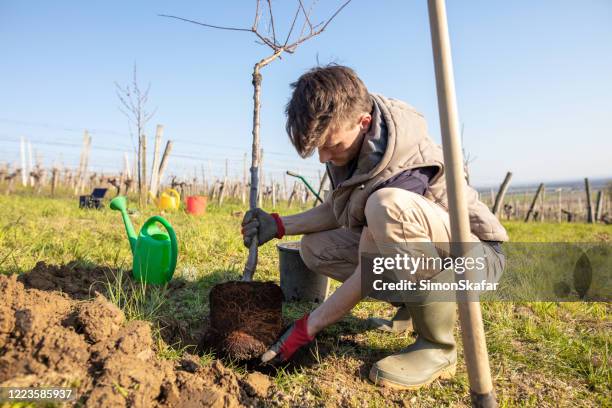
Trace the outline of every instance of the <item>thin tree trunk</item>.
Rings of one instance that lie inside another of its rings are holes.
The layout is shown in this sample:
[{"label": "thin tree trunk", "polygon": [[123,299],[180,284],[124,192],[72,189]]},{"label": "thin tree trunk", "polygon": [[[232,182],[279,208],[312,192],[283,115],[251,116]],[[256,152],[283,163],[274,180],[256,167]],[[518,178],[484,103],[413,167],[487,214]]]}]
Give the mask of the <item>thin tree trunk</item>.
[{"label": "thin tree trunk", "polygon": [[[252,82],[254,89],[253,99],[254,103],[253,116],[253,128],[252,133],[253,137],[252,148],[251,179],[251,185],[249,201],[250,210],[256,208],[257,204],[259,177],[259,159],[260,139],[259,135],[260,121],[260,103],[261,85],[262,77],[259,70],[281,55],[282,49],[272,55],[262,60],[255,64],[252,77]],[[258,256],[258,242],[256,236],[252,241],[243,274],[243,281],[251,281],[256,269]]]},{"label": "thin tree trunk", "polygon": [[142,164],[142,135],[138,133],[138,147],[136,165],[137,182],[137,186],[139,205],[143,206],[142,205],[142,192],[143,188],[142,177],[142,170],[141,172]]},{"label": "thin tree trunk", "polygon": [[261,207],[263,206],[264,193],[265,193],[264,189],[265,185],[264,181],[263,164],[263,149],[260,149],[259,158],[259,175],[261,176],[259,180],[258,181],[260,185],[258,187],[258,206]]}]

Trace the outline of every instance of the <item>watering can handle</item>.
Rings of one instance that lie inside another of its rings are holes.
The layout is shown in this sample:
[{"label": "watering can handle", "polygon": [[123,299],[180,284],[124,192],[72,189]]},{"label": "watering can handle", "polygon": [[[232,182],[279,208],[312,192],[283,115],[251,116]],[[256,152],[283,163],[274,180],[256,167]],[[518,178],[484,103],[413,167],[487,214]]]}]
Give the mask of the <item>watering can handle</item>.
[{"label": "watering can handle", "polygon": [[160,216],[153,216],[146,221],[142,228],[143,230],[151,224],[158,222],[163,225],[169,234],[171,246],[170,273],[169,280],[172,276],[176,267],[178,254],[178,244],[176,235],[174,229],[166,219]]}]

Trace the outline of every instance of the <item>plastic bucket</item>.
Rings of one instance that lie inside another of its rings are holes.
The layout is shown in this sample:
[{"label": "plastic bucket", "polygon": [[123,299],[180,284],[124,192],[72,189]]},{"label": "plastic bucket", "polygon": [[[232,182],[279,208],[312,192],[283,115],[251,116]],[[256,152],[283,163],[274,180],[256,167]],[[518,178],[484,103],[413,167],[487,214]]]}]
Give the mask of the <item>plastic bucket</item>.
[{"label": "plastic bucket", "polygon": [[207,196],[189,196],[186,200],[186,208],[187,212],[193,215],[199,216],[204,215],[206,211],[207,201]]},{"label": "plastic bucket", "polygon": [[302,301],[321,302],[326,299],[329,291],[329,278],[312,271],[307,268],[302,259],[299,252],[300,245],[300,241],[277,243],[279,255],[280,286],[287,301]]}]

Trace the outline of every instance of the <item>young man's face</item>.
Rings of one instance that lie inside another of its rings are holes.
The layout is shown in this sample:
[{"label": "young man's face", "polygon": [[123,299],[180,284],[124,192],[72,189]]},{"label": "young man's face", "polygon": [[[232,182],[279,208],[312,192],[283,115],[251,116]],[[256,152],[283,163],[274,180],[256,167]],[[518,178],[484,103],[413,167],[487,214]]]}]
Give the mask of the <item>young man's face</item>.
[{"label": "young man's face", "polygon": [[347,164],[358,155],[363,137],[369,129],[371,122],[371,114],[364,114],[359,117],[358,121],[346,123],[342,126],[327,132],[325,144],[318,148],[319,159],[321,163],[329,162],[336,166],[343,166]]}]

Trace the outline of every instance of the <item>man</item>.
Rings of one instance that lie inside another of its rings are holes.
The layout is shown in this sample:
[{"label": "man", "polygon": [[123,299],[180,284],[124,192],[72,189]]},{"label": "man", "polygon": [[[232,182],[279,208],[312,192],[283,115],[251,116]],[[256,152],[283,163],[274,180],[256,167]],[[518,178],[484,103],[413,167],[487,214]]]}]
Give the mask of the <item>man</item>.
[{"label": "man", "polygon": [[[313,311],[294,323],[262,357],[262,361],[289,359],[298,348],[310,342],[319,331],[339,320],[362,299],[360,255],[407,243],[449,243],[450,235],[442,150],[429,138],[424,118],[410,106],[400,101],[369,93],[364,84],[350,68],[339,66],[316,67],[301,76],[292,86],[293,94],[286,108],[287,122],[286,127],[290,140],[301,157],[307,157],[317,150],[320,161],[326,164],[333,190],[324,203],[300,214],[283,217],[256,209],[245,214],[242,231],[247,248],[255,235],[260,245],[276,237],[303,234],[300,253],[306,265],[312,270],[343,282],[329,298]],[[416,389],[438,379],[454,376],[456,363],[456,346],[453,334],[456,304],[452,302],[435,302],[425,298],[415,303],[393,303],[400,308],[392,321],[373,320],[376,326],[387,331],[402,331],[412,324],[418,340],[407,348],[375,363],[370,372],[370,379],[378,384],[403,389]],[[500,243],[508,240],[506,232],[493,214],[478,200],[476,191],[466,186],[472,238],[476,242],[482,241],[488,261],[503,266]]]}]

